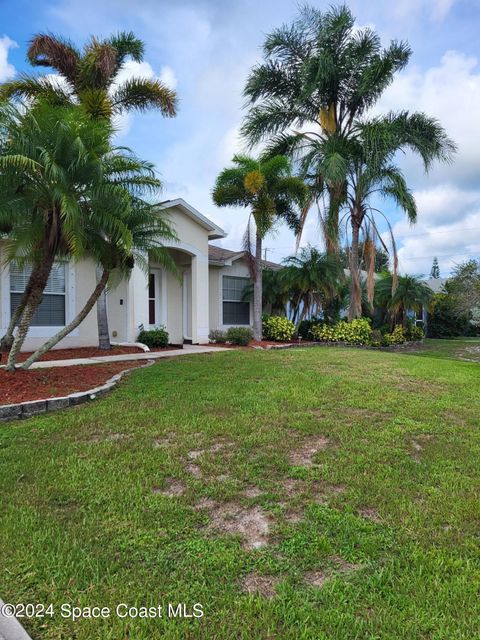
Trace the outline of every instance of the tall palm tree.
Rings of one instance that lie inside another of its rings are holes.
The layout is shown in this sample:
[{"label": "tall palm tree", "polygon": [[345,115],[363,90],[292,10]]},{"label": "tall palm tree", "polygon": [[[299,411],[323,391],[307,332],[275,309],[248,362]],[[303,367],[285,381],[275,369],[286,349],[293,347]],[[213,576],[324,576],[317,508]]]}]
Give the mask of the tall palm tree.
[{"label": "tall palm tree", "polygon": [[[163,116],[172,117],[176,115],[177,96],[175,92],[158,79],[134,78],[118,83],[118,77],[129,57],[136,62],[142,62],[144,54],[144,43],[131,32],[122,32],[103,41],[93,37],[80,52],[71,42],[51,34],[38,34],[31,40],[27,54],[29,62],[34,66],[48,67],[54,69],[63,81],[48,76],[38,77],[25,74],[0,86],[0,98],[20,97],[32,100],[42,97],[54,104],[63,105],[78,101],[93,118],[105,118],[110,119],[113,115],[132,110],[159,109]],[[99,344],[100,349],[110,349],[106,298],[105,293],[98,299],[97,308]],[[96,277],[101,278],[101,269]]]},{"label": "tall palm tree", "polygon": [[[90,296],[75,318],[40,347],[21,365],[21,369],[28,369],[32,364],[74,330],[86,317],[102,294],[110,280],[129,277],[135,264],[139,265],[147,274],[149,269],[149,260],[153,259],[172,272],[176,272],[175,264],[169,253],[162,245],[162,241],[177,238],[157,206],[150,204],[138,197],[132,197],[130,208],[122,218],[123,223],[129,231],[132,240],[125,244],[111,241],[107,236],[104,229],[99,229],[93,216],[87,220],[87,234],[89,238],[89,254],[98,261],[101,271],[101,276]],[[120,169],[121,158],[117,157],[117,169]]]},{"label": "tall palm tree", "polygon": [[324,12],[306,5],[293,23],[276,29],[267,36],[263,45],[264,61],[253,68],[248,79],[244,92],[250,107],[243,124],[242,133],[252,146],[266,139],[268,152],[287,154],[300,162],[304,174],[311,187],[311,197],[301,216],[304,220],[311,205],[327,194],[327,204],[322,216],[327,249],[331,253],[338,250],[339,210],[345,199],[346,168],[344,148],[354,131],[355,121],[364,116],[379,99],[396,74],[408,63],[411,51],[407,43],[394,41],[386,48],[382,48],[379,35],[369,28],[355,28],[355,19],[347,6],[333,7]]},{"label": "tall palm tree", "polygon": [[[131,247],[132,236],[124,220],[131,207],[131,197],[140,190],[157,189],[159,184],[150,163],[143,163],[119,150],[112,150],[110,142],[112,128],[108,120],[92,120],[80,106],[58,107],[39,101],[31,109],[22,111],[9,104],[0,104],[0,226],[11,225],[6,237],[6,259],[31,264],[31,275],[24,294],[12,319],[3,348],[10,346],[7,369],[14,370],[17,355],[23,343],[35,312],[41,301],[54,261],[62,257],[79,258],[90,253],[91,239],[88,228],[93,225],[104,232],[111,242]],[[19,329],[13,338],[13,332],[17,324]]]},{"label": "tall palm tree", "polygon": [[428,308],[432,303],[434,295],[432,290],[419,277],[411,275],[399,276],[397,286],[392,294],[392,282],[393,276],[389,274],[383,277],[377,284],[375,297],[377,305],[382,306],[390,311],[393,325],[399,320],[405,328],[408,320],[408,310],[419,312],[425,307]]},{"label": "tall palm tree", "polygon": [[[434,161],[449,161],[455,150],[455,146],[438,122],[422,113],[411,114],[404,112],[374,119],[355,125],[355,135],[346,150],[345,162],[349,165],[346,183],[347,192],[345,205],[351,225],[350,275],[351,279],[349,314],[349,320],[361,316],[362,312],[359,261],[360,234],[362,227],[373,228],[373,236],[379,236],[375,216],[380,213],[388,222],[386,217],[372,204],[372,199],[377,196],[391,200],[404,212],[411,223],[416,222],[417,212],[415,200],[400,169],[395,163],[395,154],[409,150],[421,157],[425,171],[429,170]],[[374,263],[372,258],[369,285],[369,301],[373,302],[373,270]],[[366,234],[366,248],[372,248],[371,238]],[[396,254],[395,256],[393,286],[396,287]]]},{"label": "tall palm tree", "polygon": [[40,77],[24,74],[1,85],[0,94],[2,98],[16,97],[34,99],[41,97],[55,104],[66,105],[78,100],[92,117],[109,119],[115,114],[134,109],[143,110],[150,108],[158,108],[164,116],[171,117],[176,116],[177,94],[158,79],[132,78],[118,84],[118,76],[129,58],[136,62],[142,62],[144,54],[144,43],[131,32],[122,32],[102,41],[94,37],[80,50],[69,41],[51,34],[39,34],[33,37],[30,43],[27,55],[29,62],[34,66],[53,68],[63,81],[51,76]]},{"label": "tall palm tree", "polygon": [[223,170],[218,177],[212,193],[213,200],[217,206],[237,206],[249,208],[255,224],[255,254],[250,250],[250,225],[248,225],[246,234],[248,255],[252,256],[250,267],[254,284],[254,294],[253,331],[255,340],[262,340],[262,241],[277,220],[282,219],[293,228],[297,228],[298,219],[295,208],[301,207],[306,196],[306,186],[302,180],[292,175],[290,162],[285,156],[275,156],[267,160],[258,160],[242,155],[236,155],[233,159],[234,167]]},{"label": "tall palm tree", "polygon": [[299,256],[293,256],[285,260],[284,280],[287,284],[287,288],[291,293],[291,300],[293,311],[293,322],[299,322],[305,318],[317,315],[325,310],[325,302],[331,295],[332,290],[337,293],[344,279],[343,270],[337,258],[327,253],[322,253],[313,247],[302,248]]}]

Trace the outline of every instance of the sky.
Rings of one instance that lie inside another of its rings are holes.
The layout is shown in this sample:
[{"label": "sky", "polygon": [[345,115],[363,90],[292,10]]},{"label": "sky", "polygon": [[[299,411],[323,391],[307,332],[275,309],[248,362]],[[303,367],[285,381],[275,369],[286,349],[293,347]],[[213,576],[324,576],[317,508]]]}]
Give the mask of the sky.
[{"label": "sky", "polygon": [[[178,117],[165,119],[157,112],[129,114],[118,119],[117,143],[131,147],[140,157],[154,162],[164,186],[161,200],[181,197],[222,227],[229,236],[216,244],[235,250],[241,247],[248,215],[244,209],[216,208],[210,196],[216,176],[231,160],[234,153],[247,150],[238,133],[245,112],[242,91],[250,68],[261,59],[261,47],[266,34],[276,27],[293,20],[298,12],[298,4],[290,0],[18,0],[0,0],[0,82],[31,70],[26,60],[28,41],[36,33],[49,31],[71,40],[79,47],[93,35],[106,37],[120,30],[131,30],[146,43],[144,63],[128,62],[122,76],[158,77],[178,92],[179,102]],[[412,228],[390,202],[382,202],[382,210],[391,222],[398,249],[400,272],[428,275],[434,256],[438,256],[442,276],[447,276],[457,264],[480,253],[480,0],[362,0],[352,0],[349,4],[360,26],[375,27],[386,46],[391,39],[407,40],[414,51],[410,63],[387,90],[375,110],[382,112],[401,109],[420,110],[439,119],[459,148],[453,164],[434,167],[426,177],[417,159],[409,156],[399,158],[409,184],[414,191],[418,207],[418,222]],[[294,251],[293,233],[281,225],[264,240],[268,259],[279,262]],[[323,245],[316,212],[310,213],[301,244]],[[312,0],[312,5],[325,10],[331,2]]]}]

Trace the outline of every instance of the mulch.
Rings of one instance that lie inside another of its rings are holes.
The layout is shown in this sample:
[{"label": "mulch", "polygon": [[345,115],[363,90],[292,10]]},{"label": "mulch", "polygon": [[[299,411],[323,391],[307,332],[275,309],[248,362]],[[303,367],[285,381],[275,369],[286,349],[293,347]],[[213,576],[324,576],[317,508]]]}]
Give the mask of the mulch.
[{"label": "mulch", "polygon": [[[145,353],[142,349],[134,346],[130,347],[116,346],[112,346],[111,350],[102,350],[95,347],[70,348],[66,349],[53,349],[42,356],[39,361],[50,361],[83,358],[93,358],[126,354],[139,353]],[[21,352],[16,362],[24,362],[32,352]],[[164,347],[166,348],[151,349],[152,352],[173,350],[176,347]],[[7,360],[4,354],[4,362]]]},{"label": "mulch", "polygon": [[76,392],[87,391],[103,384],[114,375],[126,369],[137,367],[147,364],[145,360],[126,361],[104,364],[84,365],[64,367],[33,369],[25,371],[20,370],[10,373],[0,368],[0,405],[57,397],[62,397]]}]

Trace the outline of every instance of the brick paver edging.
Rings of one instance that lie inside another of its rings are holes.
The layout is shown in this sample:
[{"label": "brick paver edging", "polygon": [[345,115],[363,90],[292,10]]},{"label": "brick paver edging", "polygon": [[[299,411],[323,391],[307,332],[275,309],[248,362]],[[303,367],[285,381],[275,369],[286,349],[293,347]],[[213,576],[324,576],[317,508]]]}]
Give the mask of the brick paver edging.
[{"label": "brick paver edging", "polygon": [[72,406],[76,406],[103,396],[110,391],[117,385],[121,378],[134,370],[144,368],[155,364],[155,360],[148,360],[147,363],[138,367],[132,367],[124,370],[116,374],[109,379],[102,385],[86,391],[78,392],[62,397],[49,398],[6,405],[0,405],[0,421],[10,420],[17,418],[26,418],[43,413],[67,408]]}]

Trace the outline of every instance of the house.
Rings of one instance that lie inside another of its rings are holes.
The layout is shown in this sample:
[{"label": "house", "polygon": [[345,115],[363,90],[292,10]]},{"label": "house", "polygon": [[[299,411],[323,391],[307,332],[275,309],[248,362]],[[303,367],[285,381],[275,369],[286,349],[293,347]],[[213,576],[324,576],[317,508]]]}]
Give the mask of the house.
[{"label": "house", "polygon": [[[164,202],[159,205],[165,212],[176,232],[179,240],[165,243],[178,268],[179,277],[166,271],[154,262],[150,262],[148,276],[140,267],[134,266],[129,280],[123,280],[107,292],[108,315],[111,340],[118,342],[134,342],[142,326],[146,329],[162,325],[166,327],[172,344],[192,343],[197,344],[207,343],[210,330],[252,324],[252,304],[242,298],[244,289],[249,282],[249,271],[244,252],[234,252],[212,245],[211,241],[226,238],[226,232],[181,198]],[[73,318],[83,306],[95,285],[95,263],[87,259],[76,262],[60,262],[55,264],[41,303],[33,322],[23,348],[27,351],[35,349]],[[0,329],[4,334],[12,311],[18,303],[29,276],[29,271],[10,264],[0,268]],[[96,312],[95,307],[80,326],[58,344],[58,348],[71,348],[97,345],[98,337]],[[268,267],[279,268],[273,263],[265,263]],[[0,243],[0,262],[3,257]]]}]

